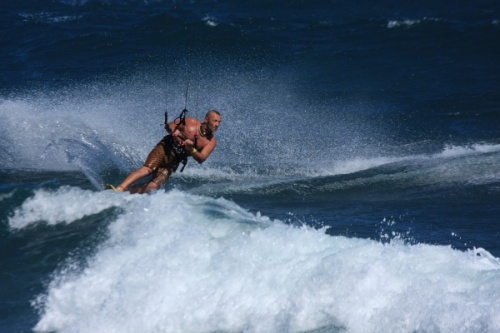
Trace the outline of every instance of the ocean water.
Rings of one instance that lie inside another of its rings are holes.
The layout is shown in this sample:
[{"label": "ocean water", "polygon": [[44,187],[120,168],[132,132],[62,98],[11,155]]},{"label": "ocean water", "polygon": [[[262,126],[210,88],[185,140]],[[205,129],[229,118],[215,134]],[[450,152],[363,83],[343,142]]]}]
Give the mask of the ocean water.
[{"label": "ocean water", "polygon": [[[500,332],[500,4],[496,1],[219,1],[74,0],[22,1],[0,3],[0,332],[135,332],[355,332]],[[217,148],[203,166],[190,161],[183,173],[176,173],[163,189],[147,196],[101,191],[106,183],[116,184],[139,165],[164,134],[162,123],[165,110],[174,119],[186,106],[189,116],[200,118],[212,107],[223,113]]]}]

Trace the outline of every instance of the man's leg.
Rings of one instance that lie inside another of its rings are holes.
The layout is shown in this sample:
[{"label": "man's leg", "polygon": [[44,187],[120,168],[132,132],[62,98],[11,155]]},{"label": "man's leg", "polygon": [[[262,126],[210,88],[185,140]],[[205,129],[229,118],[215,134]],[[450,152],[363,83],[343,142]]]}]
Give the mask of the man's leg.
[{"label": "man's leg", "polygon": [[159,187],[157,184],[152,181],[149,182],[144,184],[143,184],[134,185],[130,186],[129,191],[131,194],[141,194],[146,193],[157,190]]},{"label": "man's leg", "polygon": [[117,191],[122,192],[126,190],[129,185],[142,178],[151,174],[154,171],[150,168],[145,166],[142,166],[142,167],[136,170],[129,174],[126,178],[116,189]]},{"label": "man's leg", "polygon": [[128,190],[132,193],[137,193],[141,194],[150,192],[158,190],[169,178],[171,173],[170,169],[164,168],[158,168],[155,173],[153,177],[148,183],[135,185],[130,186]]}]

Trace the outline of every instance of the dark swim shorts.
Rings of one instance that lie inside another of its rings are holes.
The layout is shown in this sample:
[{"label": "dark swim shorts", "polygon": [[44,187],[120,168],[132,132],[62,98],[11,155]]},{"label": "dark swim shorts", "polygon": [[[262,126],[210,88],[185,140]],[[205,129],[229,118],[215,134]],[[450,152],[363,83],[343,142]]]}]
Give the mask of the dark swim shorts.
[{"label": "dark swim shorts", "polygon": [[182,160],[176,153],[172,145],[172,141],[168,139],[169,137],[167,136],[160,141],[150,153],[145,161],[144,166],[152,169],[153,173],[151,181],[155,183],[160,187],[167,181],[171,174],[176,171],[179,164]]}]

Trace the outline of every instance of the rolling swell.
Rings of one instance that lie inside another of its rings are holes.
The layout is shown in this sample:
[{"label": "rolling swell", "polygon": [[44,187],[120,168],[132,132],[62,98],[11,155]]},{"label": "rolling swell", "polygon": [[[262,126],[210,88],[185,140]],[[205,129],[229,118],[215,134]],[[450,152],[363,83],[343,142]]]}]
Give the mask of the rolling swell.
[{"label": "rolling swell", "polygon": [[336,170],[355,168],[362,170],[332,175],[302,176],[292,174],[287,177],[273,177],[268,184],[257,176],[254,183],[250,180],[242,180],[243,184],[239,187],[226,189],[226,193],[237,192],[241,194],[271,196],[286,196],[293,195],[319,197],[327,196],[339,200],[353,198],[360,200],[380,200],[384,198],[390,200],[429,198],[448,196],[458,197],[471,195],[475,192],[487,194],[498,193],[499,174],[496,167],[500,160],[499,146],[483,146],[479,145],[474,148],[462,147],[449,148],[442,153],[428,156],[422,155],[388,159],[356,161],[356,163],[346,162],[345,166],[337,166]]},{"label": "rolling swell", "polygon": [[[41,332],[87,332],[90,324],[95,332],[105,332],[111,326],[125,332],[156,332],[199,331],[199,326],[210,332],[325,332],[405,331],[436,328],[444,332],[460,331],[463,326],[470,332],[491,332],[499,325],[494,315],[498,309],[494,292],[498,287],[499,260],[482,248],[461,252],[448,247],[422,244],[409,245],[396,239],[387,244],[362,238],[326,235],[324,229],[316,230],[304,226],[294,227],[245,210],[230,201],[187,194],[179,191],[159,192],[144,196],[90,191],[72,187],[63,187],[53,191],[37,190],[32,198],[23,202],[9,219],[10,226],[16,230],[19,251],[28,260],[39,258],[33,251],[58,257],[27,264],[45,275],[54,268],[47,286],[31,303],[40,311],[34,330]],[[458,311],[469,314],[450,321]],[[63,199],[67,202],[65,210],[59,204]],[[356,311],[361,305],[365,311]],[[56,269],[55,262],[62,262]]]},{"label": "rolling swell", "polygon": [[[27,185],[25,197],[5,197],[1,203],[16,208],[8,218],[11,229],[4,237],[14,256],[6,261],[6,267],[17,279],[3,279],[13,286],[10,298],[17,298],[18,311],[27,311],[28,301],[39,311],[39,318],[27,318],[36,331],[85,331],[90,321],[98,332],[112,324],[126,332],[141,321],[143,331],[187,329],[196,331],[196,326],[209,324],[213,331],[244,331],[241,325],[256,331],[366,332],[366,326],[358,325],[358,321],[370,321],[370,329],[415,329],[419,327],[438,327],[443,331],[461,331],[441,316],[454,316],[457,308],[472,315],[461,320],[470,332],[493,331],[498,325],[493,317],[497,307],[490,291],[496,290],[497,251],[492,243],[487,247],[493,254],[481,248],[470,250],[489,230],[487,226],[470,229],[470,217],[465,218],[465,225],[456,219],[451,230],[444,226],[436,230],[436,221],[422,220],[412,224],[410,216],[389,218],[377,214],[395,209],[361,209],[366,203],[387,201],[379,193],[386,194],[393,201],[406,192],[413,201],[420,197],[410,193],[413,186],[428,186],[435,193],[447,183],[454,184],[460,192],[474,186],[458,176],[471,168],[484,171],[476,179],[476,185],[499,190],[494,175],[486,172],[498,159],[498,146],[478,146],[474,148],[453,147],[435,156],[405,158],[342,175],[320,176],[310,179],[295,175],[295,180],[253,189],[249,185],[259,179],[259,175],[250,176],[238,191],[226,193],[225,197],[234,197],[238,203],[242,196],[251,196],[242,202],[256,210],[261,202],[283,198],[288,202],[284,207],[273,201],[266,211],[271,218],[290,219],[286,215],[295,201],[294,210],[305,212],[300,219],[319,231],[305,226],[293,227],[257,214],[253,214],[224,199],[218,200],[177,191],[159,192],[150,196],[118,195],[111,192],[98,192],[80,189],[75,172],[11,172],[4,175],[13,179],[23,175]],[[196,191],[189,174],[176,179],[177,184],[185,184],[187,192]],[[335,206],[335,214],[321,215],[324,206],[316,204],[320,199]],[[44,179],[63,180],[78,187],[44,183]],[[30,291],[22,291],[17,282],[24,279],[31,287]],[[447,178],[439,172],[454,167],[456,174]],[[45,285],[30,279],[32,274],[45,277]],[[134,318],[119,324],[123,314],[132,312]],[[363,308],[373,312],[369,316],[357,311],[363,298]],[[153,308],[163,319],[138,309]],[[254,315],[263,308],[267,310],[263,321]],[[401,307],[413,315],[401,321]],[[472,276],[479,277],[483,287],[478,289]],[[406,209],[412,209],[404,199],[397,202]],[[413,299],[412,308],[405,308],[408,297]],[[194,300],[201,300],[201,305],[193,309]],[[356,202],[359,206],[345,205],[346,201]],[[301,197],[309,198],[301,207]],[[467,214],[468,207],[456,216]],[[20,191],[6,188],[7,193]],[[322,221],[324,229],[314,221]],[[182,320],[181,312],[190,320]],[[467,305],[472,298],[474,306]]]}]

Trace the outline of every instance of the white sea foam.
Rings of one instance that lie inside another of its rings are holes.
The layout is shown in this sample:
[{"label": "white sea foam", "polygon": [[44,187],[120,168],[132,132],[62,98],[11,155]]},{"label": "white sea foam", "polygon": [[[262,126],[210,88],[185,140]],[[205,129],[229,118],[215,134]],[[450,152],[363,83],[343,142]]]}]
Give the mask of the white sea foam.
[{"label": "white sea foam", "polygon": [[403,26],[406,27],[412,27],[412,26],[421,24],[423,22],[437,22],[441,20],[442,19],[425,17],[421,19],[410,19],[396,20],[392,20],[388,21],[387,26],[387,28],[392,29],[390,28],[395,28]]},{"label": "white sea foam", "polygon": [[463,146],[449,145],[444,148],[443,152],[435,156],[451,157],[469,155],[474,154],[485,153],[489,153],[500,152],[500,144],[481,144],[477,143],[469,146]]},{"label": "white sea foam", "polygon": [[[327,236],[324,230],[292,227],[245,210],[230,201],[191,195],[176,191],[166,193],[161,191],[151,195],[114,194],[100,199],[122,207],[125,212],[109,225],[109,239],[98,248],[85,269],[74,272],[63,269],[54,275],[46,293],[33,302],[42,309],[35,330],[41,332],[254,332],[303,332],[322,328],[326,331],[367,332],[498,332],[500,328],[500,261],[483,249],[461,252],[444,246],[408,245],[398,241],[387,244],[365,239]],[[51,196],[38,195],[32,200],[39,205],[26,205],[24,214],[35,214],[37,219],[56,219],[50,201],[65,199],[79,201],[88,194],[84,190],[60,190]],[[68,214],[67,221],[78,217],[74,212]],[[127,201],[118,198],[137,198]]]},{"label": "white sea foam", "polygon": [[51,23],[57,23],[71,21],[80,19],[83,16],[79,15],[73,16],[68,15],[60,16],[56,16],[51,13],[47,12],[40,12],[35,14],[27,13],[20,13],[19,15],[24,18],[24,21],[35,21]]},{"label": "white sea foam", "polygon": [[125,195],[120,196],[111,191],[96,192],[70,187],[63,187],[54,192],[43,190],[36,190],[34,196],[27,199],[20,207],[16,208],[13,215],[9,219],[9,226],[14,229],[19,229],[35,223],[42,222],[52,225],[63,223],[67,224],[73,222],[86,216],[96,214],[108,208],[120,206],[137,198],[137,196]]},{"label": "white sea foam", "polygon": [[387,25],[388,28],[393,28],[401,26],[409,26],[407,27],[417,24],[419,24],[421,21],[417,19],[418,20],[413,20],[408,19],[404,20],[390,20]]},{"label": "white sea foam", "polygon": [[203,19],[203,20],[207,26],[211,27],[215,27],[218,26],[218,22],[216,18],[212,16],[206,15]]},{"label": "white sea foam", "polygon": [[12,198],[15,192],[16,191],[12,191],[12,192],[1,194],[0,195],[0,202],[2,202],[4,200]]},{"label": "white sea foam", "polygon": [[347,174],[370,169],[376,167],[393,163],[406,162],[410,163],[414,161],[420,162],[441,160],[446,162],[446,159],[476,155],[500,152],[500,144],[482,144],[478,143],[466,146],[448,145],[444,147],[442,151],[432,154],[424,154],[393,157],[357,158],[345,161],[339,161],[333,165],[332,169],[328,170],[333,174]]}]

